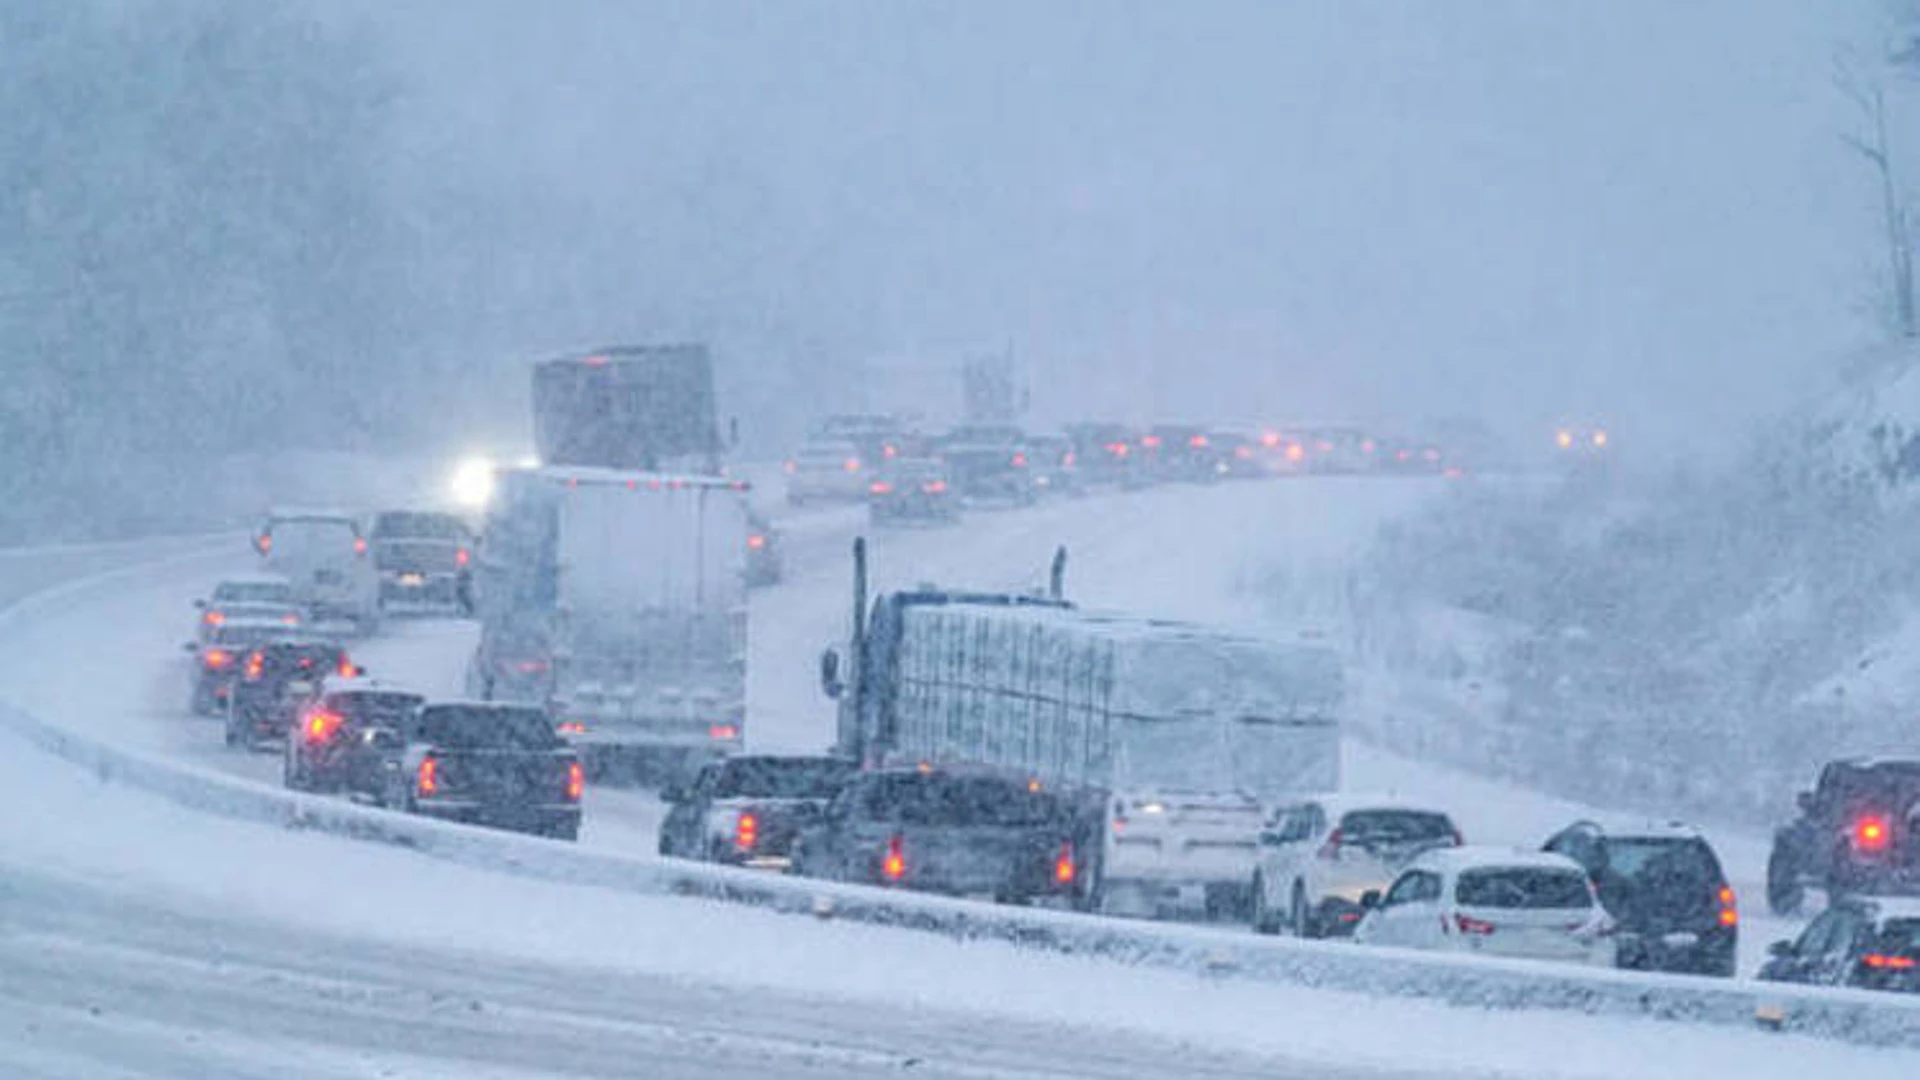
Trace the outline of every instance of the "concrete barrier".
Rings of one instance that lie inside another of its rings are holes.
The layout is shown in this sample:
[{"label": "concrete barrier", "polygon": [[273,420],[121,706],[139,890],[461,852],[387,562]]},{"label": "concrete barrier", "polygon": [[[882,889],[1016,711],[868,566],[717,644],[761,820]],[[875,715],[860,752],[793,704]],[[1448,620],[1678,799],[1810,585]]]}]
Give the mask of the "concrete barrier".
[{"label": "concrete barrier", "polygon": [[1759,1005],[1779,1010],[1787,1029],[1825,1038],[1878,1046],[1920,1047],[1920,998],[1854,991],[1551,966],[1518,961],[1365,948],[1346,943],[1273,939],[1213,928],[1135,922],[1055,911],[998,907],[977,902],[809,880],[669,859],[624,855],[398,814],[333,799],[292,792],[121,749],[1,705],[0,727],[108,782],[151,793],[190,809],[239,820],[402,847],[462,865],[558,882],[748,905],[803,917],[840,919],[1189,972],[1370,994],[1425,998],[1481,1008],[1555,1010],[1720,1025],[1753,1026]]}]

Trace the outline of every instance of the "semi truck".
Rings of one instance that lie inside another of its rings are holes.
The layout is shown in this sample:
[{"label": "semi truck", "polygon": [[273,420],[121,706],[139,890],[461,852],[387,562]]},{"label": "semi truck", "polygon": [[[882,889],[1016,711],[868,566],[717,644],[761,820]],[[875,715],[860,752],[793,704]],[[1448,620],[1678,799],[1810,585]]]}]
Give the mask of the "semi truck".
[{"label": "semi truck", "polygon": [[926,587],[880,594],[869,603],[864,540],[855,542],[853,630],[844,649],[830,648],[821,656],[821,686],[839,705],[836,751],[866,767],[962,763],[1018,771],[1071,797],[1081,810],[1076,849],[1088,855],[1077,904],[1114,914],[1227,914],[1248,909],[1262,808],[1290,795],[1337,790],[1343,678],[1339,656],[1320,646],[1274,644],[1193,624],[1084,611],[1062,597],[1065,551],[1056,554],[1047,591],[1037,594],[963,592]]},{"label": "semi truck", "polygon": [[711,359],[706,346],[698,344],[613,346],[536,363],[532,386],[535,447],[543,465],[586,466],[665,473],[719,474],[722,443],[717,426]]},{"label": "semi truck", "polygon": [[581,746],[595,773],[670,778],[740,750],[744,739],[747,641],[746,561],[748,528],[746,484],[724,478],[581,468],[548,467],[503,472],[474,560],[473,599],[481,635],[468,672],[468,693],[480,699],[537,703],[550,710],[559,731]]}]

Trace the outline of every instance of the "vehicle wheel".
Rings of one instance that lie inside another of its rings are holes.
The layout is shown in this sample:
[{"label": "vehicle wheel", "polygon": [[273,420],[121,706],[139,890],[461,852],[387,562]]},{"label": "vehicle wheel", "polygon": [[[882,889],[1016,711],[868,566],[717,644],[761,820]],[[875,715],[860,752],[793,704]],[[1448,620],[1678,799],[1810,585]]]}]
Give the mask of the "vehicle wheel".
[{"label": "vehicle wheel", "polygon": [[1276,935],[1280,929],[1280,920],[1267,901],[1264,879],[1256,873],[1253,883],[1252,910],[1252,927],[1255,933],[1265,935]]},{"label": "vehicle wheel", "polygon": [[1293,890],[1291,908],[1291,926],[1295,936],[1302,939],[1313,939],[1321,936],[1318,921],[1314,916],[1308,904],[1303,884],[1296,882]]},{"label": "vehicle wheel", "polygon": [[1770,856],[1767,869],[1767,900],[1770,911],[1776,915],[1785,916],[1797,913],[1802,906],[1805,891],[1799,880],[1797,869],[1789,853],[1776,843]]}]

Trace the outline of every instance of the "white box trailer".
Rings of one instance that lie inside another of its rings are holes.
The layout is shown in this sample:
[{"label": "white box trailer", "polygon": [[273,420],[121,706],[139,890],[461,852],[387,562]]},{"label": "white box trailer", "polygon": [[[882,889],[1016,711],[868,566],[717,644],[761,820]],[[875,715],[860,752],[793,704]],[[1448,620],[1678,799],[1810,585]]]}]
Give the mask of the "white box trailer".
[{"label": "white box trailer", "polygon": [[1089,795],[1087,850],[1101,852],[1089,878],[1088,902],[1108,909],[1231,908],[1248,901],[1263,805],[1294,795],[1338,789],[1343,672],[1338,655],[1321,646],[1281,645],[1185,623],[1086,612],[1060,600],[923,590],[884,595],[857,618],[849,684],[838,688],[838,660],[827,673],[830,691],[842,689],[840,751],[872,764],[961,763],[994,766]]},{"label": "white box trailer", "polygon": [[483,629],[469,677],[470,689],[488,699],[536,701],[549,708],[561,729],[598,759],[626,756],[666,759],[665,768],[683,767],[737,751],[744,741],[747,638],[745,567],[748,529],[745,484],[723,478],[676,476],[587,468],[548,468],[504,473],[476,556],[476,609]]}]

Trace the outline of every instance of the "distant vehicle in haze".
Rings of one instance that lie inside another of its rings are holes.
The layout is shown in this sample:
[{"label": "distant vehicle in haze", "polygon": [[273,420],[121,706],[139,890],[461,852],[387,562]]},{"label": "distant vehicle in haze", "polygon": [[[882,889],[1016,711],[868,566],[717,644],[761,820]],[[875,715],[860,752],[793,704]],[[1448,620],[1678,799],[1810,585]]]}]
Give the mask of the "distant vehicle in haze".
[{"label": "distant vehicle in haze", "polygon": [[950,484],[945,466],[941,462],[928,459],[897,459],[879,472],[869,486],[868,505],[871,523],[879,525],[910,521],[921,522],[951,522],[959,517],[959,499]]},{"label": "distant vehicle in haze", "polygon": [[1271,475],[1262,458],[1262,449],[1256,438],[1243,432],[1217,429],[1204,433],[1214,460],[1213,468],[1220,477],[1235,479],[1253,479]]},{"label": "distant vehicle in haze", "polygon": [[859,442],[846,437],[826,437],[808,440],[793,457],[785,462],[787,500],[791,505],[801,506],[816,502],[855,501],[863,499],[878,467],[878,461],[864,450]]},{"label": "distant vehicle in haze", "polygon": [[1605,427],[1591,422],[1562,424],[1554,430],[1552,446],[1557,453],[1570,458],[1595,457],[1605,454],[1612,446],[1612,435]]},{"label": "distant vehicle in haze", "polygon": [[224,712],[235,680],[243,668],[246,658],[255,648],[273,642],[293,639],[302,631],[298,625],[291,626],[278,619],[263,621],[227,621],[207,631],[200,639],[185,646],[186,651],[193,654],[189,710],[197,714],[219,714]]},{"label": "distant vehicle in haze", "polygon": [[750,510],[747,516],[746,552],[744,575],[749,588],[759,588],[778,584],[783,578],[784,568],[779,534],[768,519]]},{"label": "distant vehicle in haze", "polygon": [[1409,861],[1434,848],[1460,846],[1464,841],[1458,828],[1444,811],[1392,798],[1348,795],[1331,795],[1283,804],[1272,811],[1259,834],[1252,922],[1257,933],[1277,933],[1283,926],[1297,937],[1312,938],[1351,933],[1365,912],[1361,898],[1369,892],[1384,892]]},{"label": "distant vehicle in haze", "polygon": [[661,795],[672,806],[659,829],[658,852],[662,855],[770,869],[790,869],[793,845],[801,830],[817,822],[825,808],[856,771],[854,763],[839,757],[750,755],[708,764],[686,785],[670,784]]},{"label": "distant vehicle in haze", "polygon": [[1543,849],[1569,857],[1587,872],[1602,903],[1616,922],[1617,964],[1623,968],[1683,972],[1731,977],[1736,971],[1739,919],[1735,894],[1715,852],[1698,830],[1677,823],[1651,824],[1629,829],[1609,829],[1585,820],[1564,828],[1546,842]]},{"label": "distant vehicle in haze", "polygon": [[586,780],[585,767],[575,748],[556,733],[548,716],[538,707],[503,703],[473,702],[431,702],[409,713],[401,738],[404,745],[396,750],[379,801],[388,808],[437,819],[513,830],[570,841],[578,838]]},{"label": "distant vehicle in haze", "polygon": [[534,366],[532,387],[534,439],[539,461],[546,466],[588,466],[633,471],[718,475],[722,441],[717,425],[711,360],[706,346],[698,344],[612,346],[577,355],[539,362]]},{"label": "distant vehicle in haze", "polygon": [[1015,427],[973,425],[955,428],[938,442],[937,453],[945,467],[948,485],[962,498],[972,502],[1029,505],[1037,498],[1033,482],[1030,457],[1024,434]]},{"label": "distant vehicle in haze", "polygon": [[1822,769],[1815,787],[1798,795],[1799,816],[1776,832],[1767,870],[1768,905],[1776,914],[1791,914],[1800,909],[1806,887],[1823,888],[1831,897],[1851,893],[1920,893],[1920,759],[1852,759],[1831,762]]},{"label": "distant vehicle in haze", "polygon": [[1079,483],[1086,486],[1109,485],[1123,485],[1136,481],[1138,456],[1133,449],[1136,433],[1123,424],[1108,422],[1086,422],[1066,425],[1065,431],[1075,457],[1075,474]]},{"label": "distant vehicle in haze", "polygon": [[1072,440],[1065,435],[1029,434],[1024,439],[1029,461],[1029,473],[1032,485],[1038,493],[1060,495],[1078,493],[1081,488],[1079,455]]},{"label": "distant vehicle in haze", "polygon": [[1361,900],[1367,912],[1354,933],[1361,944],[1505,957],[1560,961],[1611,967],[1615,960],[1612,920],[1600,903],[1584,870],[1571,860],[1557,854],[1468,846],[1440,848],[1419,856],[1403,870],[1384,894],[1368,893]]},{"label": "distant vehicle in haze", "polygon": [[199,613],[197,632],[201,644],[210,643],[222,627],[231,624],[272,624],[298,628],[305,620],[290,580],[281,575],[255,574],[226,578],[217,583],[208,596],[193,602]]},{"label": "distant vehicle in haze", "polygon": [[372,634],[379,624],[379,582],[369,556],[369,545],[354,514],[333,511],[282,510],[271,511],[254,531],[253,543],[266,571],[290,581],[295,599],[314,624],[347,621],[356,633]]},{"label": "distant vehicle in haze", "polygon": [[474,540],[467,523],[457,514],[414,510],[387,510],[372,515],[368,541],[379,578],[379,599],[383,611],[405,610],[458,611],[462,609],[461,581],[469,572]]}]

